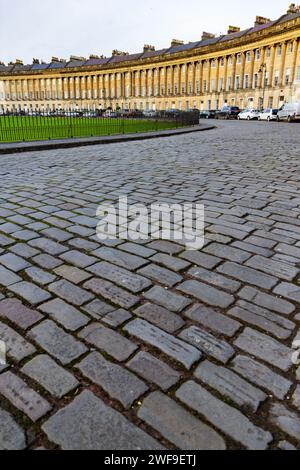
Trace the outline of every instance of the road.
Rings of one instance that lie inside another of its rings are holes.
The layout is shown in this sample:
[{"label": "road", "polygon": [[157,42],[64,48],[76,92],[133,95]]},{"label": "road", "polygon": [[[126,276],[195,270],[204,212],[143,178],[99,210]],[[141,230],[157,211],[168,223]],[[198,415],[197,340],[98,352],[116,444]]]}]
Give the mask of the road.
[{"label": "road", "polygon": [[[300,338],[300,209],[299,126],[291,124],[218,121],[216,130],[156,140],[1,156],[0,228],[0,346],[7,348],[7,365],[0,365],[0,449],[163,449],[300,449],[300,370],[297,363],[297,342]],[[100,243],[95,235],[96,209],[103,202],[113,203],[125,195],[133,202],[148,204],[157,201],[175,203],[204,203],[206,228],[204,249],[195,252],[186,250],[184,244],[155,240],[135,243],[117,240]]]}]

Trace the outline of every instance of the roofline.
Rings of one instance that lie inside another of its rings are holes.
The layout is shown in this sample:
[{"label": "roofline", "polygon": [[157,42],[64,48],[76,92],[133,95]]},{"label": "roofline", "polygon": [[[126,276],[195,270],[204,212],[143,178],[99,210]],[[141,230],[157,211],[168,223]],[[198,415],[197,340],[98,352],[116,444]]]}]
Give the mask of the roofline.
[{"label": "roofline", "polygon": [[[283,15],[277,20],[267,24],[261,30],[250,32],[255,28],[253,27],[237,33],[238,37],[223,41],[221,40],[228,35],[223,35],[217,38],[215,43],[204,46],[200,46],[203,41],[195,42],[196,46],[188,50],[176,52],[170,52],[174,48],[162,49],[163,54],[153,55],[149,57],[141,57],[146,54],[143,52],[129,55],[131,56],[139,55],[139,58],[134,60],[126,60],[124,55],[124,61],[113,63],[114,56],[110,57],[105,64],[87,65],[84,64],[74,67],[49,68],[50,64],[45,68],[38,70],[14,70],[3,72],[0,71],[0,76],[7,76],[48,75],[50,71],[53,74],[63,74],[78,73],[78,70],[85,72],[116,69],[128,69],[128,67],[134,67],[165,62],[182,58],[186,59],[201,55],[205,56],[211,53],[222,51],[236,47],[242,47],[254,42],[258,42],[266,38],[278,35],[283,32],[291,31],[300,27],[300,14],[299,12],[285,22],[280,22],[284,17],[290,15]],[[15,64],[14,67],[20,67],[20,64]],[[31,65],[24,65],[25,68]],[[70,60],[66,65],[71,62]]]}]

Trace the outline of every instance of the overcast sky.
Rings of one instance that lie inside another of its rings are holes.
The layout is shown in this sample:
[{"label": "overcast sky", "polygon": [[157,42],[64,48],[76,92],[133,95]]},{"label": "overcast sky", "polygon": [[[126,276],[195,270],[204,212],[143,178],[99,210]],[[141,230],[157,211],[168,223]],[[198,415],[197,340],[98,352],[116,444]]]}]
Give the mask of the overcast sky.
[{"label": "overcast sky", "polygon": [[226,32],[228,24],[247,28],[253,24],[256,15],[276,19],[287,11],[290,0],[253,0],[246,2],[239,0],[80,0],[0,0],[0,60],[5,62],[19,58],[30,64],[33,58],[41,58],[48,61],[53,56],[67,58],[71,55],[89,56],[89,54],[110,55],[113,48],[130,52],[140,52],[145,44],[155,45],[157,49],[169,46],[173,38],[184,40],[185,42],[199,40],[203,30],[217,34]]}]

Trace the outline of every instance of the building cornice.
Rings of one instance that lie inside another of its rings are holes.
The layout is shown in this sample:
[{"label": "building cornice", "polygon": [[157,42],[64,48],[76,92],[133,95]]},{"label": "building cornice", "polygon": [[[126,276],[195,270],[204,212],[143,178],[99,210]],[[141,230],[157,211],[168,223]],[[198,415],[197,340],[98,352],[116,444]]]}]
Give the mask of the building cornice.
[{"label": "building cornice", "polygon": [[12,77],[16,80],[25,77],[42,78],[52,76],[61,77],[80,74],[85,75],[89,75],[93,72],[102,72],[110,73],[132,71],[135,69],[163,67],[167,64],[171,65],[181,62],[187,63],[194,60],[202,60],[219,57],[221,52],[224,57],[239,52],[244,52],[251,48],[260,47],[270,45],[287,40],[300,37],[300,16],[295,18],[279,24],[280,18],[271,26],[255,32],[247,33],[239,37],[223,41],[221,36],[217,43],[188,50],[172,53],[165,52],[160,55],[121,62],[114,64],[109,62],[103,65],[91,65],[54,69],[14,71],[10,72],[0,72],[0,77]]}]

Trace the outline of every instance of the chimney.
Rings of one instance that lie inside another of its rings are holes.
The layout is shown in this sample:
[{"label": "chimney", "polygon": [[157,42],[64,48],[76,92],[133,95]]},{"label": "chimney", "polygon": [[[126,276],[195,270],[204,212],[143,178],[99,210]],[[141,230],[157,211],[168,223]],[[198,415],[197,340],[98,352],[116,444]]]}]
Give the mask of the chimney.
[{"label": "chimney", "polygon": [[15,64],[16,65],[23,65],[23,61],[20,59],[16,59]]},{"label": "chimney", "polygon": [[113,57],[118,56],[122,56],[129,55],[129,53],[127,52],[120,51],[116,49],[112,51],[112,55]]},{"label": "chimney", "polygon": [[175,39],[174,38],[171,42],[171,47],[174,47],[179,46],[184,44],[184,41]]},{"label": "chimney", "polygon": [[146,44],[143,49],[144,53],[148,52],[152,52],[155,51],[155,46],[150,45]]},{"label": "chimney", "polygon": [[51,62],[54,63],[59,63],[60,62],[58,57],[52,57],[52,58]]},{"label": "chimney", "polygon": [[256,16],[255,25],[254,23],[255,28],[257,26],[264,25],[271,22],[271,19],[266,18],[261,16]]},{"label": "chimney", "polygon": [[203,32],[202,34],[202,38],[201,38],[202,40],[211,39],[215,38],[215,34],[210,33],[206,32]]},{"label": "chimney", "polygon": [[40,63],[39,59],[33,58],[33,62],[31,63],[35,64],[39,64]]},{"label": "chimney", "polygon": [[5,66],[5,63],[1,61],[0,60],[0,65],[3,66]]},{"label": "chimney", "polygon": [[86,58],[78,56],[71,56],[70,59],[70,61],[86,61]]},{"label": "chimney", "polygon": [[228,34],[237,33],[241,31],[240,27],[233,26],[229,26],[228,29],[227,35]]},{"label": "chimney", "polygon": [[296,6],[297,5],[293,3],[291,4],[290,4],[288,9],[287,14],[291,14],[300,12],[300,5]]},{"label": "chimney", "polygon": [[98,55],[92,54],[89,56],[89,59],[100,59],[100,57]]}]

